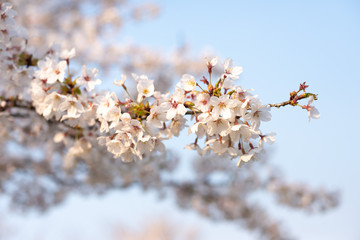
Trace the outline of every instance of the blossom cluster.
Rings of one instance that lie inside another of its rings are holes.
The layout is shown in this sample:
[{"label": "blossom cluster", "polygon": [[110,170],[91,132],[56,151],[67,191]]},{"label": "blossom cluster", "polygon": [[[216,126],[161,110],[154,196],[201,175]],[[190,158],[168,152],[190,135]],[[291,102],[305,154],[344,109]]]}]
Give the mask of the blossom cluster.
[{"label": "blossom cluster", "polygon": [[0,3],[0,69],[1,73],[0,78],[0,96],[4,98],[8,98],[13,96],[17,96],[24,99],[28,94],[29,89],[28,88],[33,73],[33,69],[29,68],[28,66],[34,63],[30,53],[29,55],[25,53],[27,36],[26,30],[16,24],[15,20],[16,12],[12,9],[12,5],[8,3]]},{"label": "blossom cluster", "polygon": [[[53,46],[44,54],[36,54],[26,43],[26,36],[20,31],[12,32],[15,28],[14,14],[10,4],[0,4],[1,16],[1,67],[10,73],[6,75],[2,98],[29,99],[33,108],[47,120],[60,123],[72,130],[55,134],[54,141],[67,143],[69,138],[75,139],[68,153],[69,159],[87,153],[96,144],[102,145],[117,158],[127,162],[137,160],[150,155],[154,151],[165,151],[163,141],[179,134],[182,129],[188,126],[188,133],[196,135],[194,143],[187,145],[186,148],[197,150],[200,156],[209,152],[238,159],[238,167],[251,159],[262,150],[264,142],[271,143],[275,140],[273,133],[264,134],[260,129],[261,122],[271,121],[270,109],[275,106],[298,105],[309,112],[309,117],[318,118],[319,114],[316,108],[310,105],[317,95],[306,93],[307,84],[301,84],[299,90],[290,94],[290,100],[282,105],[263,105],[260,99],[248,89],[244,89],[234,84],[242,72],[242,67],[232,65],[232,59],[226,59],[222,65],[222,72],[212,84],[214,68],[218,65],[218,57],[204,61],[209,76],[198,80],[190,74],[184,74],[176,86],[172,94],[156,91],[154,81],[143,75],[132,74],[132,78],[136,83],[137,95],[131,96],[125,84],[127,76],[123,75],[120,80],[114,82],[120,91],[122,87],[127,96],[119,98],[115,91],[96,91],[96,85],[101,84],[97,69],[82,66],[81,74],[74,74],[70,69],[70,63],[76,55],[75,49],[61,51]],[[309,105],[301,106],[297,102],[304,98],[309,98]],[[203,138],[204,143],[198,142]],[[305,92],[298,96],[301,91]]]},{"label": "blossom cluster", "polygon": [[[75,50],[61,52],[57,55],[53,53],[37,63],[39,68],[35,73],[32,85],[32,99],[37,112],[47,119],[54,118],[59,121],[68,121],[71,126],[82,129],[94,126],[98,129],[98,143],[106,146],[107,150],[113,154],[115,158],[120,158],[124,161],[132,161],[136,159],[140,159],[154,151],[164,151],[165,147],[162,141],[178,135],[181,130],[186,127],[189,119],[186,115],[190,115],[195,122],[188,127],[188,133],[196,135],[196,141],[186,147],[190,149],[196,149],[201,155],[208,152],[233,157],[238,157],[238,165],[248,161],[255,155],[261,151],[264,142],[272,143],[275,139],[273,133],[263,134],[260,129],[261,121],[271,121],[270,106],[262,105],[260,99],[250,93],[250,90],[234,85],[234,81],[239,78],[243,68],[237,66],[233,67],[231,58],[224,61],[223,68],[223,73],[214,85],[210,83],[213,70],[218,61],[216,57],[206,62],[209,75],[209,80],[204,77],[200,80],[206,90],[205,91],[192,75],[185,74],[176,86],[173,94],[163,94],[155,90],[154,81],[143,75],[132,74],[132,78],[137,82],[137,98],[132,97],[128,91],[125,82],[127,78],[124,74],[120,80],[113,83],[122,88],[129,96],[124,99],[119,99],[115,92],[95,92],[95,85],[102,83],[97,77],[97,70],[83,66],[81,75],[75,78],[67,73],[71,57],[75,57]],[[197,141],[201,138],[205,139],[203,148]]]}]

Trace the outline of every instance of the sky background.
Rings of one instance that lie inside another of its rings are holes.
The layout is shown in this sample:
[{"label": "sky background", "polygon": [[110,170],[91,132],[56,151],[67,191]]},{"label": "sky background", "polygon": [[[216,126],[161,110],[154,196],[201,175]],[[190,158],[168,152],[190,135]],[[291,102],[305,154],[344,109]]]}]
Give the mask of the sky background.
[{"label": "sky background", "polygon": [[[328,189],[341,191],[340,207],[323,215],[309,215],[302,212],[277,207],[265,201],[264,205],[269,205],[273,217],[283,222],[290,233],[300,239],[349,239],[360,239],[360,230],[358,226],[360,219],[360,182],[359,125],[359,107],[357,100],[360,87],[360,2],[354,1],[186,1],[152,1],[161,5],[161,14],[157,19],[148,23],[140,23],[125,27],[121,41],[130,39],[134,42],[166,52],[175,48],[185,42],[190,44],[194,55],[200,54],[206,49],[210,49],[223,60],[228,57],[234,59],[234,64],[242,66],[244,71],[237,83],[245,88],[253,88],[264,103],[275,103],[287,100],[289,92],[297,89],[299,84],[305,81],[310,85],[309,91],[319,94],[319,100],[314,103],[321,113],[321,119],[308,122],[307,113],[299,108],[272,109],[272,122],[262,125],[263,132],[277,132],[277,142],[270,147],[273,151],[271,161],[280,167],[288,180],[306,183],[314,187],[324,186]],[[109,193],[104,196],[72,196],[63,204],[52,209],[43,215],[32,213],[24,216],[7,211],[3,200],[0,212],[5,214],[10,226],[15,230],[12,239],[63,239],[71,236],[77,239],[102,239],[113,225],[138,226],[154,218],[171,216],[171,220],[176,224],[192,226],[197,226],[203,239],[256,239],[256,235],[250,234],[237,226],[227,222],[211,222],[190,211],[179,211],[172,199],[158,200],[154,193],[144,193],[137,189]],[[169,144],[179,143],[184,145],[184,140],[181,138]],[[86,231],[78,227],[81,222],[86,227]],[[189,158],[191,154],[185,153],[183,159]],[[180,148],[181,153],[187,151]]]}]

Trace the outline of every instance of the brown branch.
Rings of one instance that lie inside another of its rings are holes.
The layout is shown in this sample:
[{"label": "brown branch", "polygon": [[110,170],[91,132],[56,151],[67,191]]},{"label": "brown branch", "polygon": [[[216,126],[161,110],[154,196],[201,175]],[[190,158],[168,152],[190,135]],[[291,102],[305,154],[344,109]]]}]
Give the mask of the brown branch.
[{"label": "brown branch", "polygon": [[0,98],[1,105],[0,106],[0,112],[3,112],[10,108],[14,107],[23,109],[34,110],[35,112],[35,108],[30,101],[23,100],[16,98],[2,99]]},{"label": "brown branch", "polygon": [[316,99],[317,101],[317,94],[308,93],[304,93],[299,96],[294,97],[296,98],[291,98],[287,101],[281,103],[271,104],[265,105],[264,107],[266,106],[279,108],[282,107],[289,105],[296,106],[298,101],[298,100],[305,99],[311,96],[313,96],[315,101]]},{"label": "brown branch", "polygon": [[[37,113],[35,107],[33,106],[31,101],[28,101],[15,98],[10,98],[8,99],[1,99],[0,102],[1,102],[0,109],[0,113],[11,109],[12,108],[16,108],[23,109],[34,112],[40,117],[43,117]],[[68,135],[74,137],[74,138],[80,135],[81,135],[82,128],[72,126],[63,121],[58,121],[54,118],[46,120],[45,118],[43,119],[49,124],[59,124],[75,132],[67,132]],[[29,118],[30,115],[24,114],[19,113],[9,112],[10,117],[21,118]]]},{"label": "brown branch", "polygon": [[272,104],[270,104],[266,105],[266,106],[279,108],[282,107],[289,105],[292,105],[292,100],[289,100],[282,103]]}]

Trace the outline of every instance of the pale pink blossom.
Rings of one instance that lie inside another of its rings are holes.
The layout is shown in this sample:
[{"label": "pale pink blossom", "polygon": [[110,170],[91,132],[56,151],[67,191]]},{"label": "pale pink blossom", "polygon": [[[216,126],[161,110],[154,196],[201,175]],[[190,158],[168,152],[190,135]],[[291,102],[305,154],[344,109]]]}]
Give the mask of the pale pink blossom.
[{"label": "pale pink blossom", "polygon": [[148,124],[152,125],[157,128],[162,128],[165,121],[167,121],[166,114],[166,109],[162,106],[156,106],[156,105],[152,107],[150,111],[150,115],[148,116],[146,120],[147,120]]},{"label": "pale pink blossom", "polygon": [[75,48],[70,49],[72,50],[66,50],[68,49],[63,50],[60,55],[60,58],[68,60],[75,57],[76,56],[76,52]]},{"label": "pale pink blossom", "polygon": [[312,96],[311,95],[308,99],[308,103],[307,105],[302,107],[302,108],[307,110],[308,113],[309,123],[311,118],[316,119],[320,118],[320,113],[317,108],[311,105],[314,100],[314,97]]},{"label": "pale pink blossom", "polygon": [[258,99],[254,99],[256,100],[251,101],[251,112],[245,115],[244,118],[247,121],[251,122],[252,126],[252,128],[256,130],[259,129],[261,121],[270,121],[271,119],[271,115],[270,110],[272,109],[268,106],[263,106],[261,105],[261,101]]},{"label": "pale pink blossom", "polygon": [[201,93],[196,96],[195,108],[200,110],[202,112],[207,112],[209,110],[210,104],[210,95],[206,93]]},{"label": "pale pink blossom", "polygon": [[52,84],[56,82],[57,81],[63,82],[65,77],[65,71],[67,67],[66,61],[54,62],[56,61],[50,58],[48,56],[45,60],[39,61],[38,66],[39,66],[39,70],[35,72],[35,76],[39,79],[42,80],[46,80],[47,84]]},{"label": "pale pink blossom", "polygon": [[238,79],[240,74],[241,74],[243,70],[242,67],[238,66],[233,67],[232,64],[232,59],[229,59],[229,58],[225,60],[224,65],[224,76],[226,76],[226,78],[234,79]]},{"label": "pale pink blossom", "polygon": [[59,106],[59,110],[64,112],[65,110],[66,112],[66,114],[62,117],[61,121],[62,121],[69,118],[78,118],[83,111],[84,111],[84,107],[83,106],[75,97],[71,96],[67,96],[67,97]]},{"label": "pale pink blossom", "polygon": [[227,130],[229,129],[230,125],[228,120],[222,119],[218,119],[214,121],[209,121],[207,125],[207,133],[211,136],[218,134],[222,136],[228,135],[227,134]]},{"label": "pale pink blossom", "polygon": [[238,160],[237,166],[240,167],[245,163],[249,162],[254,156],[255,154],[255,152],[251,151],[247,153],[240,156]]},{"label": "pale pink blossom", "polygon": [[184,74],[181,79],[181,83],[183,87],[184,90],[187,91],[191,91],[195,90],[196,86],[196,82],[194,77],[193,76],[188,74]]},{"label": "pale pink blossom", "polygon": [[207,69],[211,69],[216,66],[216,65],[218,61],[218,57],[216,57],[212,58],[209,62],[209,60],[206,61],[206,66],[209,68]]},{"label": "pale pink blossom", "polygon": [[90,91],[94,90],[95,86],[101,84],[101,80],[97,78],[98,73],[98,69],[94,68],[90,70],[87,69],[85,65],[82,68],[82,74],[80,78],[77,81],[78,84],[83,86],[87,89],[86,90],[90,92]]},{"label": "pale pink blossom", "polygon": [[124,86],[127,76],[123,74],[121,75],[121,79],[117,81],[113,81],[115,82],[112,84],[119,86]]},{"label": "pale pink blossom", "polygon": [[223,95],[219,97],[213,96],[210,99],[210,103],[213,107],[211,114],[212,116],[215,120],[219,118],[220,116],[225,119],[229,119],[231,116],[231,108],[235,107],[235,103],[234,102],[230,100],[229,95]]},{"label": "pale pink blossom", "polygon": [[56,92],[53,92],[51,93],[45,97],[44,102],[45,106],[46,106],[43,112],[43,115],[45,119],[48,119],[51,118],[55,113],[57,116],[58,119],[60,115],[59,109],[60,105],[66,98],[66,97],[61,95]]},{"label": "pale pink blossom", "polygon": [[149,80],[147,76],[143,75],[142,75],[137,79],[138,81],[137,87],[138,93],[138,103],[144,97],[149,97],[153,95],[154,93],[154,85],[153,80]]}]

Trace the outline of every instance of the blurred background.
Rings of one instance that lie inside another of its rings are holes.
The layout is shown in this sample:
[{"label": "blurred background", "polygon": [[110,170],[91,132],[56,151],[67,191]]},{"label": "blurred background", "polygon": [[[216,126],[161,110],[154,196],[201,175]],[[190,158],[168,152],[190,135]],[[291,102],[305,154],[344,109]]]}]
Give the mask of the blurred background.
[{"label": "blurred background", "polygon": [[[57,6],[38,0],[38,4],[14,2],[20,20],[32,30],[34,45],[58,40],[66,46],[79,45],[77,65],[90,63],[100,68],[100,77],[105,83],[103,89],[110,89],[113,80],[118,80],[121,73],[144,73],[157,80],[154,88],[165,90],[176,84],[182,74],[188,72],[200,77],[206,74],[204,57],[218,56],[222,63],[227,57],[233,58],[234,64],[243,66],[244,72],[236,83],[244,88],[253,88],[264,103],[277,103],[287,100],[290,92],[298,89],[299,84],[306,81],[310,92],[318,94],[319,100],[314,103],[321,113],[321,119],[308,121],[307,113],[299,108],[272,109],[272,121],[261,126],[264,132],[275,132],[278,140],[268,147],[263,161],[235,171],[257,171],[257,166],[270,163],[280,171],[281,179],[314,188],[314,192],[327,191],[337,193],[339,205],[323,213],[310,214],[312,211],[293,210],[292,206],[255,189],[246,199],[262,207],[292,237],[299,239],[360,239],[360,231],[357,226],[360,219],[360,173],[360,155],[357,150],[360,136],[358,121],[360,116],[357,103],[358,91],[360,87],[360,2],[347,0],[325,1],[154,1],[144,5],[144,1],[118,1],[104,1],[106,13],[99,17],[99,3],[93,1],[63,1],[64,15],[68,3],[70,11],[75,2],[80,6],[79,19],[72,17],[53,23],[41,27],[40,15],[33,14],[42,9],[43,18],[53,16]],[[246,224],[238,224],[227,218],[216,221],[189,208],[181,209],[176,202],[176,194],[169,194],[162,199],[156,191],[146,191],[136,186],[131,188],[119,189],[114,188],[101,192],[71,193],[60,203],[41,211],[30,207],[24,210],[10,203],[14,200],[5,194],[0,195],[0,239],[194,239],[258,239],[259,233]],[[190,179],[194,175],[188,170],[190,163],[198,155],[183,148],[194,139],[184,132],[176,139],[167,142],[166,147],[172,150],[182,165],[172,175],[181,182]],[[101,27],[91,28],[92,23],[105,27],[101,30],[103,39],[89,38],[86,34],[95,36]],[[62,33],[64,40],[55,35],[57,31],[73,33],[73,39]],[[78,20],[80,31],[71,25]],[[46,31],[52,31],[46,38],[42,39]],[[98,20],[88,20],[96,15]],[[87,20],[85,26],[80,17]],[[86,50],[90,45],[94,52]]]}]

